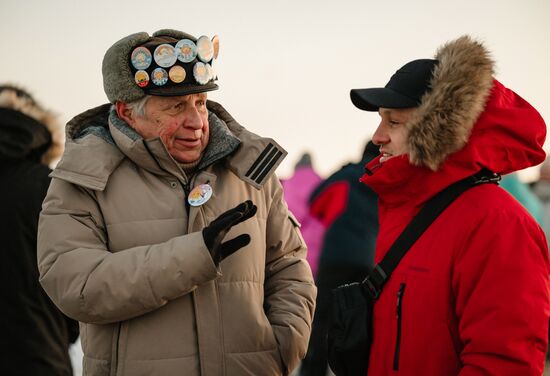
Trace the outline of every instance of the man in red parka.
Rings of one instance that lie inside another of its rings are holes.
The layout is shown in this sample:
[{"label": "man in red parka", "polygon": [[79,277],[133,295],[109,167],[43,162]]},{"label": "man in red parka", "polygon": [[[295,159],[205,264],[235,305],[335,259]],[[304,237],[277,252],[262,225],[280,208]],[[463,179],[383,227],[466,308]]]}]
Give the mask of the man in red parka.
[{"label": "man in red parka", "polygon": [[[550,309],[549,292],[550,265],[545,237],[541,229],[525,209],[505,191],[495,184],[482,184],[466,191],[444,211],[410,249],[392,274],[374,307],[374,336],[369,363],[369,376],[398,375],[448,376],[453,375],[541,375],[544,367]],[[384,88],[356,89],[351,91],[351,98],[356,107],[368,111],[377,111],[382,119],[372,139],[380,148],[381,154],[367,165],[362,181],[379,194],[379,214],[380,228],[374,261],[379,262],[398,236],[423,205],[438,192],[453,183],[484,169],[500,174],[505,174],[539,164],[546,158],[542,148],[546,133],[545,123],[537,111],[522,98],[493,78],[494,65],[485,47],[467,35],[441,46],[434,59],[415,60],[399,69]]]}]

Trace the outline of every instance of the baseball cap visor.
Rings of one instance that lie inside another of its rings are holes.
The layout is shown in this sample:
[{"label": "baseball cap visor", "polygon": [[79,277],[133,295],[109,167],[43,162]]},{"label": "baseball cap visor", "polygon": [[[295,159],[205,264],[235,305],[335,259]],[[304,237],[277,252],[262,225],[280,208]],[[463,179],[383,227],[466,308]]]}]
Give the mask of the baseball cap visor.
[{"label": "baseball cap visor", "polygon": [[380,107],[385,108],[408,108],[417,107],[418,103],[414,100],[407,97],[389,88],[368,88],[366,89],[352,89],[350,92],[351,101],[359,109],[367,111],[378,111]]}]

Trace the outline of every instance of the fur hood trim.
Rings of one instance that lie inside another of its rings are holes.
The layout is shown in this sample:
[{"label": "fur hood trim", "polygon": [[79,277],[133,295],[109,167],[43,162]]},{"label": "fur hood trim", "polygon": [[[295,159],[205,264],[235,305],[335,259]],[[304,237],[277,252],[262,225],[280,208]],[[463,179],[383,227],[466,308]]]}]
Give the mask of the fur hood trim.
[{"label": "fur hood trim", "polygon": [[438,49],[435,58],[439,62],[434,69],[431,81],[431,90],[424,95],[420,105],[408,124],[409,132],[408,141],[410,162],[415,165],[424,166],[436,171],[447,158],[451,154],[461,149],[467,143],[472,129],[477,119],[483,111],[493,84],[494,63],[487,49],[479,42],[468,36],[463,36],[447,43]]},{"label": "fur hood trim", "polygon": [[58,120],[58,114],[44,108],[34,100],[32,96],[22,89],[12,85],[6,85],[0,92],[0,107],[6,108],[20,112],[44,125],[50,133],[52,138],[52,142],[50,146],[43,155],[41,161],[44,165],[48,165],[62,155],[64,138],[62,125]]}]

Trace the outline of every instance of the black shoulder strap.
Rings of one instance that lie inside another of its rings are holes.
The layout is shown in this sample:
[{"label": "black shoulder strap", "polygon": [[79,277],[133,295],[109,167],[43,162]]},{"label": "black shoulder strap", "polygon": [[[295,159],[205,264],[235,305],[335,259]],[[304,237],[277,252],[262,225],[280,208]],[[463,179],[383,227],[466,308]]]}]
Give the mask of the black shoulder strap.
[{"label": "black shoulder strap", "polygon": [[486,183],[498,183],[500,176],[487,170],[482,170],[476,174],[459,181],[449,186],[430,199],[408,225],[392,245],[385,256],[380,263],[376,265],[363,282],[363,284],[370,295],[375,299],[377,299],[384,285],[392,273],[408,250],[431,224],[461,193],[474,186]]}]

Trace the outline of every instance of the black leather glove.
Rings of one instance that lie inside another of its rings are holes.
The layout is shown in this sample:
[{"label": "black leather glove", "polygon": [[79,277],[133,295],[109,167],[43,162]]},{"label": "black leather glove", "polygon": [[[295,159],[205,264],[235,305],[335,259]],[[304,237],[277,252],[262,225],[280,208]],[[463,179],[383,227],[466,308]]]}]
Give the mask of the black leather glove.
[{"label": "black leather glove", "polygon": [[249,234],[242,234],[232,239],[222,243],[223,239],[231,227],[248,219],[255,215],[257,208],[249,199],[234,208],[223,213],[202,230],[203,238],[215,264],[218,265],[222,260],[235,252],[250,243],[250,238]]}]

